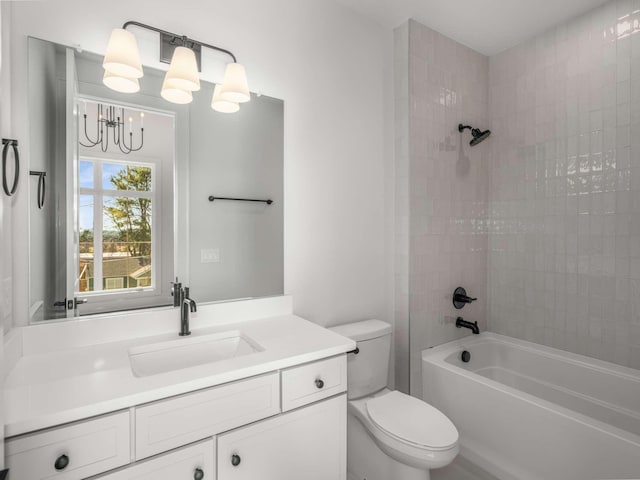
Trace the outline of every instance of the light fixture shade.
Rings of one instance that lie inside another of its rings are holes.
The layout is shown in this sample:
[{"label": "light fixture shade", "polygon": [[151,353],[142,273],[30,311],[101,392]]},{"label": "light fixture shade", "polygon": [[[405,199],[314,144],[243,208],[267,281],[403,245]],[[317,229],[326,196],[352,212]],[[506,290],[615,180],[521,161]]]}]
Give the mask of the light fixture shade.
[{"label": "light fixture shade", "polygon": [[166,75],[165,80],[168,86],[182,90],[195,91],[200,90],[200,84],[199,75],[196,58],[194,51],[185,47],[176,47],[174,51],[169,69]]},{"label": "light fixture shade", "polygon": [[115,91],[125,93],[135,93],[139,91],[140,87],[139,80],[136,78],[130,78],[117,75],[105,70],[103,78],[103,84]]},{"label": "light fixture shade", "polygon": [[239,111],[240,107],[238,103],[228,101],[222,98],[220,94],[221,85],[215,84],[214,91],[211,104],[212,109],[219,112],[224,113],[234,113]]},{"label": "light fixture shade", "polygon": [[187,104],[192,102],[193,98],[191,91],[177,88],[168,85],[166,77],[161,90],[161,96],[166,100],[173,103],[180,104]]},{"label": "light fixture shade", "polygon": [[143,74],[142,66],[135,36],[126,30],[122,29],[114,29],[111,34],[105,56],[103,62],[104,69],[109,72],[122,77],[131,78],[141,78]]},{"label": "light fixture shade", "polygon": [[250,94],[247,81],[245,69],[243,65],[236,63],[231,63],[226,66],[224,78],[221,88],[220,94],[222,98],[228,101],[236,103],[242,103],[250,100]]}]

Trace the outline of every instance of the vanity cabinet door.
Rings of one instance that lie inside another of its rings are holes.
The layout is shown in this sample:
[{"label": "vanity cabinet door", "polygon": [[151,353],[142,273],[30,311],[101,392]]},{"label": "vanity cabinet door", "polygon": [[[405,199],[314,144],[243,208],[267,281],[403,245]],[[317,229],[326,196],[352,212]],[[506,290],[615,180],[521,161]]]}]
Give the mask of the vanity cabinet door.
[{"label": "vanity cabinet door", "polygon": [[150,459],[142,461],[112,473],[95,478],[94,480],[215,480],[215,443],[212,438]]},{"label": "vanity cabinet door", "polygon": [[218,480],[346,480],[346,394],[336,397],[266,420],[218,436]]},{"label": "vanity cabinet door", "polygon": [[12,480],[42,480],[46,479],[69,480],[80,480],[127,464],[130,460],[130,419],[128,410],[115,414],[109,415],[35,433],[9,439],[6,445],[7,462]]}]

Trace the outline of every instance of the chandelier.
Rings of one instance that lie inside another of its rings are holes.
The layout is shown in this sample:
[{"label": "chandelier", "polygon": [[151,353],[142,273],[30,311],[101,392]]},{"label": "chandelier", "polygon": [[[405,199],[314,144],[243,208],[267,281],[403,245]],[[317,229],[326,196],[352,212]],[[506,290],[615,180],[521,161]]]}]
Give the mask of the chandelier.
[{"label": "chandelier", "polygon": [[[94,141],[90,136],[88,132],[87,121],[86,102],[85,104],[83,117],[84,125],[84,139],[87,143],[79,140],[80,145],[89,148],[100,146],[101,151],[104,152],[108,151],[110,141],[119,148],[122,153],[127,154],[138,151],[143,148],[144,140],[144,129],[143,124],[144,112],[140,112],[140,139],[139,146],[134,147],[133,134],[133,117],[130,116],[128,120],[129,127],[128,136],[126,133],[125,111],[124,107],[108,106],[97,104],[96,127],[96,136]],[[127,135],[128,137],[128,146],[127,143]]]}]

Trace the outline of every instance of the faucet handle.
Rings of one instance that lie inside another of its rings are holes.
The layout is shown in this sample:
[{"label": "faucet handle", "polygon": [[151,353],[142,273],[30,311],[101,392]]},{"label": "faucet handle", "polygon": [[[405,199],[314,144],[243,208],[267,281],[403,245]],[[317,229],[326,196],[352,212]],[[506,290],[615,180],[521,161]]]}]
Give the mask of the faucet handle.
[{"label": "faucet handle", "polygon": [[175,307],[180,306],[182,285],[178,280],[178,277],[176,277],[174,282],[170,282],[171,288],[171,294],[173,297],[173,306]]},{"label": "faucet handle", "polygon": [[470,304],[478,299],[468,296],[466,290],[462,287],[458,287],[454,290],[453,297],[453,304],[456,309],[462,309],[466,304]]}]

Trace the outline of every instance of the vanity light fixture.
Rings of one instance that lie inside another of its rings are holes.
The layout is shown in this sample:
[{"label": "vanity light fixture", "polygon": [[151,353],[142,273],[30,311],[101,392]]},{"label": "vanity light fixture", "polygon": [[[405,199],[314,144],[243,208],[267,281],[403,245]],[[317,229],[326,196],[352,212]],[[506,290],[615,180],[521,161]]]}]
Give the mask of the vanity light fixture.
[{"label": "vanity light fixture", "polygon": [[237,63],[231,63],[226,66],[224,79],[220,89],[220,96],[227,101],[238,103],[243,103],[250,100],[250,96],[244,66]]},{"label": "vanity light fixture", "polygon": [[211,106],[213,110],[223,113],[234,113],[238,111],[240,107],[238,103],[229,101],[222,98],[220,90],[222,85],[216,84],[214,90]]},{"label": "vanity light fixture", "polygon": [[185,90],[178,88],[170,86],[165,78],[161,90],[161,96],[166,100],[173,103],[180,104],[187,104],[192,102],[193,98],[192,92],[189,90]]},{"label": "vanity light fixture", "polygon": [[143,75],[142,65],[136,39],[134,35],[123,28],[121,29],[114,29],[111,34],[103,62],[104,70],[116,76],[120,76],[126,78],[141,78]]},{"label": "vanity light fixture", "polygon": [[200,90],[199,75],[196,57],[194,51],[186,47],[177,46],[174,51],[169,69],[166,74],[164,81],[167,87],[188,91],[196,91]]},{"label": "vanity light fixture", "polygon": [[117,75],[109,71],[105,70],[103,78],[103,84],[115,91],[125,93],[135,93],[139,91],[140,87],[139,80],[135,78],[126,77]]},{"label": "vanity light fixture", "polygon": [[103,65],[105,72],[103,83],[110,88],[119,92],[132,93],[139,90],[138,80],[143,74],[138,48],[134,35],[126,29],[131,25],[156,32],[160,35],[160,61],[170,64],[161,89],[161,95],[165,100],[179,104],[191,103],[193,97],[192,92],[200,90],[199,74],[202,48],[208,48],[228,55],[233,61],[226,66],[223,83],[215,87],[211,105],[214,110],[225,113],[233,113],[239,111],[239,104],[251,100],[244,66],[238,63],[234,54],[228,50],[201,42],[154,27],[134,21],[127,21],[122,28],[112,31]]}]

